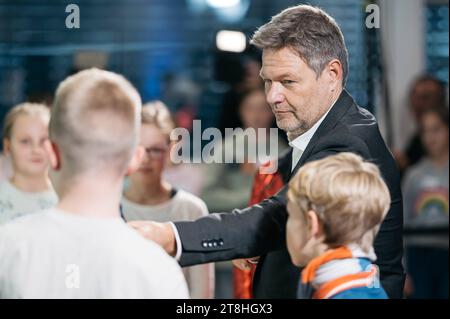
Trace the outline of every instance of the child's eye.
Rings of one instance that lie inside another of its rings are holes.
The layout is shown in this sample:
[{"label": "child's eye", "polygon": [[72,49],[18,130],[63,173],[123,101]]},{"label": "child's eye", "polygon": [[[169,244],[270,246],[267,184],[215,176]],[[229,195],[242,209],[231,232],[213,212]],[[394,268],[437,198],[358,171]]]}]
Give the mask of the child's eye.
[{"label": "child's eye", "polygon": [[23,139],[19,141],[21,142],[20,143],[24,145],[29,144],[30,140],[28,139]]}]

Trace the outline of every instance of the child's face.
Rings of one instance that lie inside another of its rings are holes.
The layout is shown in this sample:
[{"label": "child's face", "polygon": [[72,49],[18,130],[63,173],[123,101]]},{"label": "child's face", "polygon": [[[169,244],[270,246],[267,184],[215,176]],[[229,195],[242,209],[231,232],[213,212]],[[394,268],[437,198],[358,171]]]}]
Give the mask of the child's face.
[{"label": "child's face", "polygon": [[442,122],[436,114],[430,113],[426,113],[423,117],[421,122],[422,126],[422,138],[424,145],[427,152],[430,156],[438,156],[448,152],[449,148],[449,130],[447,126]]},{"label": "child's face", "polygon": [[141,179],[150,180],[160,179],[169,153],[169,143],[166,135],[163,134],[159,128],[151,124],[144,124],[141,126],[140,141],[140,145],[145,149],[145,153],[139,168],[133,175]]},{"label": "child's face", "polygon": [[11,138],[7,140],[7,150],[10,154],[15,172],[30,176],[40,175],[47,172],[49,163],[48,160],[48,155],[44,147],[45,143],[48,139],[48,125],[40,116],[19,115],[13,125],[11,132]]},{"label": "child's face", "polygon": [[[318,228],[317,219],[313,220],[311,218],[311,214],[315,214],[314,212],[302,213],[297,205],[290,200],[288,200],[287,209],[288,213],[288,217],[286,229],[287,245],[293,264],[300,267],[304,267],[313,259],[322,253],[324,248],[321,239],[318,235],[317,230],[315,232],[312,228]],[[311,223],[316,223],[315,227]]]}]

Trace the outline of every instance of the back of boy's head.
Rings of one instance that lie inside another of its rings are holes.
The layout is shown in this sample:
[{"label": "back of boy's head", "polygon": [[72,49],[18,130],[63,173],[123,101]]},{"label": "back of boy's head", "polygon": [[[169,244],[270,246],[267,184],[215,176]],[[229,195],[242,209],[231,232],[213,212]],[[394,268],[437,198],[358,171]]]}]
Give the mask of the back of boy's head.
[{"label": "back of boy's head", "polygon": [[107,71],[96,69],[88,69],[71,76],[64,80],[57,89],[50,122],[50,139],[55,142],[60,149],[65,162],[63,168],[69,176],[81,174],[91,171],[96,171],[100,168],[115,170],[118,174],[122,174],[125,170],[137,145],[140,126],[141,99],[137,91],[123,76]]},{"label": "back of boy's head", "polygon": [[358,244],[364,251],[369,252],[378,229],[390,206],[390,196],[389,191],[380,174],[378,167],[374,164],[365,161],[359,156],[352,153],[341,153],[305,164],[292,179],[289,184],[288,198],[293,203],[297,205],[304,217],[309,210],[316,212],[324,234],[324,242],[330,249],[350,244]]}]

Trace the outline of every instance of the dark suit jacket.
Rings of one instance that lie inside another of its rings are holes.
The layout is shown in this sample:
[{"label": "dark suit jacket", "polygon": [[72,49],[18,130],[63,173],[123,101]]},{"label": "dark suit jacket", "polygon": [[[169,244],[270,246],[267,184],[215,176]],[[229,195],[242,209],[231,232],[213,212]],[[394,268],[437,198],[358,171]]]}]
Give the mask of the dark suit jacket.
[{"label": "dark suit jacket", "polygon": [[[254,280],[254,297],[259,298],[296,298],[300,270],[291,263],[286,247],[285,228],[287,218],[286,205],[286,196],[287,186],[275,195],[260,203],[244,209],[236,209],[229,213],[216,213],[192,222],[175,222],[182,244],[182,252],[180,264],[184,266],[215,261],[227,260],[245,257],[262,256]],[[280,162],[279,169],[287,182],[304,163],[341,152],[353,152],[378,165],[389,188],[392,200],[390,209],[381,226],[374,245],[378,259],[376,263],[380,269],[381,282],[390,298],[401,298],[404,281],[402,262],[403,245],[402,240],[403,217],[399,173],[393,158],[381,136],[374,116],[366,110],[357,106],[351,96],[344,90],[310,141],[293,173],[290,172],[292,157],[288,156]]]}]

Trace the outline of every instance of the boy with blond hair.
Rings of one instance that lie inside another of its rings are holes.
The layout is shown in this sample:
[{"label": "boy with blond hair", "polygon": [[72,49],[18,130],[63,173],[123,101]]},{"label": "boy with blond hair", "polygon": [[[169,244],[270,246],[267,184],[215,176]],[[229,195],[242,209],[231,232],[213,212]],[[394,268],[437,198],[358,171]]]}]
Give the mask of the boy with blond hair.
[{"label": "boy with blond hair", "polygon": [[51,141],[48,146],[52,168],[50,176],[60,201],[56,208],[16,219],[0,227],[0,298],[187,298],[189,293],[179,265],[157,245],[140,237],[120,217],[119,206],[124,176],[137,168],[143,152],[137,145],[140,128],[141,101],[138,93],[126,79],[112,72],[90,69],[69,77],[58,86],[49,127]]},{"label": "boy with blond hair", "polygon": [[376,259],[373,247],[374,239],[390,205],[390,194],[376,165],[365,161],[360,157],[351,153],[342,153],[320,160],[311,162],[303,166],[289,183],[288,198],[287,245],[292,261],[296,266],[303,267],[298,294],[299,298],[330,299],[385,299],[387,295],[379,283],[377,267],[371,263]]}]

